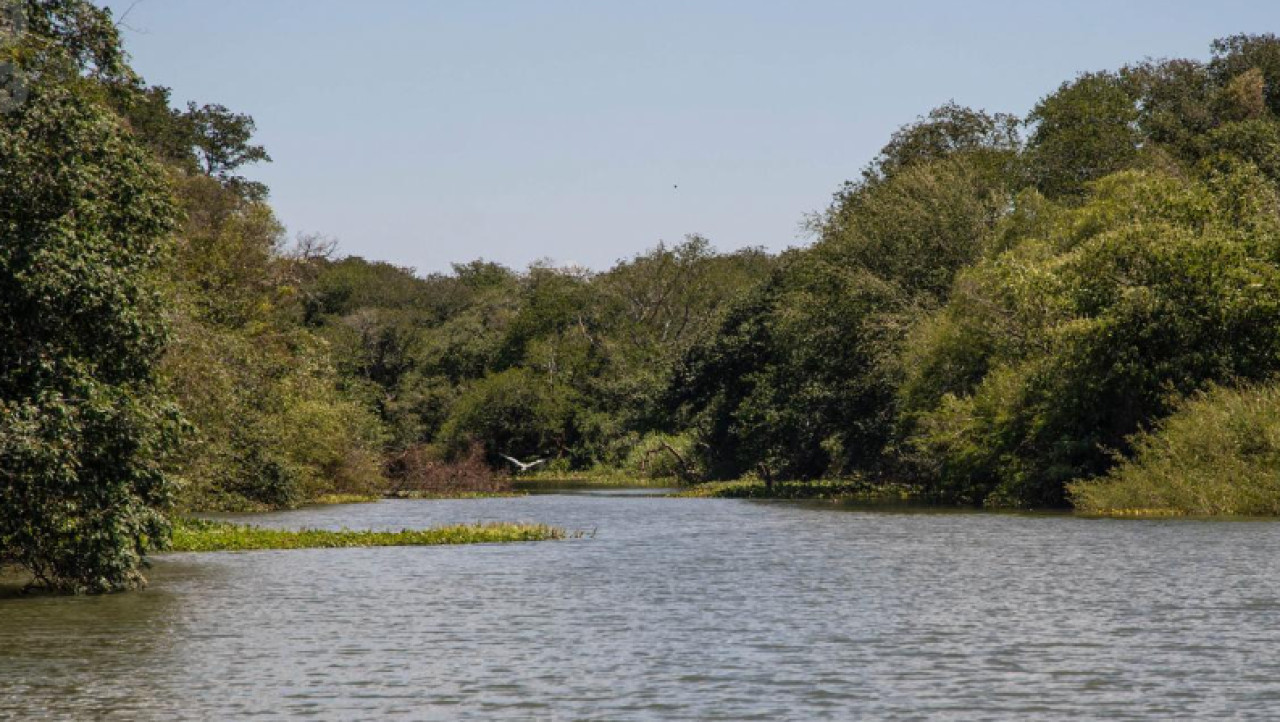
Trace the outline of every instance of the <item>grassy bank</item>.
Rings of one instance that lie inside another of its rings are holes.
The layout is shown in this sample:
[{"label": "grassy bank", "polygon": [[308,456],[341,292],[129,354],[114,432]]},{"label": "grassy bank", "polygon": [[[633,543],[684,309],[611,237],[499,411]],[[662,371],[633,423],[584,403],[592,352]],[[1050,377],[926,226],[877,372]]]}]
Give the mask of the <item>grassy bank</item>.
[{"label": "grassy bank", "polygon": [[874,483],[859,479],[773,482],[772,486],[757,478],[732,481],[700,484],[681,492],[680,496],[694,498],[779,499],[799,500],[804,499],[887,501],[916,501],[915,491],[906,485]]},{"label": "grassy bank", "polygon": [[460,525],[419,530],[404,530],[399,532],[301,530],[278,530],[218,521],[187,519],[175,522],[171,546],[167,551],[190,552],[238,551],[288,549],[475,544],[555,540],[580,537],[580,533],[569,533],[562,529],[545,525],[504,523],[477,525]]}]

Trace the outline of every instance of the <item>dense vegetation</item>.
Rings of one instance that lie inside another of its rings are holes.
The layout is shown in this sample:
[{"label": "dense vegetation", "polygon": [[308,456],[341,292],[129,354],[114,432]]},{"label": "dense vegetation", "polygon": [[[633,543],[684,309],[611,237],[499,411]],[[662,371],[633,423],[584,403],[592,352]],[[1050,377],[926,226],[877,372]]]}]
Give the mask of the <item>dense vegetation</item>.
[{"label": "dense vegetation", "polygon": [[1237,515],[1280,515],[1280,389],[1274,384],[1257,388],[1218,388],[1194,396],[1155,430],[1141,433],[1134,441],[1134,457],[1122,460],[1105,478],[1074,483],[1070,488],[1077,508],[1090,513]]},{"label": "dense vegetation", "polygon": [[551,473],[673,477],[689,482],[754,478],[743,493],[804,492],[790,482],[828,478],[828,487],[915,493],[948,502],[1010,506],[1160,507],[1213,512],[1276,510],[1273,416],[1280,342],[1280,38],[1242,35],[1213,42],[1210,60],[1162,60],[1080,75],[1042,99],[1025,119],[945,104],[896,132],[879,155],[810,222],[814,243],[774,256],[756,248],[721,254],[700,236],[653,248],[601,272],[538,263],[521,272],[479,259],[433,275],[337,253],[334,242],[316,236],[289,240],[246,166],[271,159],[253,140],[253,119],[217,105],[173,105],[169,89],[149,85],[129,68],[110,14],[81,0],[26,0],[5,7],[22,27],[0,26],[0,60],[7,73],[0,117],[0,559],[21,564],[53,588],[98,591],[134,586],[143,554],[167,539],[166,510],[286,508],[327,495],[364,495],[424,478],[475,479],[512,456],[549,455]]}]

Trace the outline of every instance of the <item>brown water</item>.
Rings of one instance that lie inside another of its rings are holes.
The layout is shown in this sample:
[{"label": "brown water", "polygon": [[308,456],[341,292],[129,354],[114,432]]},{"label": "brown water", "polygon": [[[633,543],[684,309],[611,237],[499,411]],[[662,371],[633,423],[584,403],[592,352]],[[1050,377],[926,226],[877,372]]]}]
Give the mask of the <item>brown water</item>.
[{"label": "brown water", "polygon": [[639,494],[564,494],[468,501],[393,501],[257,517],[258,524],[393,529],[475,520],[534,520],[599,531],[594,539],[502,546],[293,551],[169,556],[158,559],[148,591],[106,598],[0,598],[0,716],[145,719],[263,717],[472,719],[1168,718],[1269,717],[1280,711],[1280,522],[1106,521],[1057,516],[849,511],[820,505],[666,498]]}]

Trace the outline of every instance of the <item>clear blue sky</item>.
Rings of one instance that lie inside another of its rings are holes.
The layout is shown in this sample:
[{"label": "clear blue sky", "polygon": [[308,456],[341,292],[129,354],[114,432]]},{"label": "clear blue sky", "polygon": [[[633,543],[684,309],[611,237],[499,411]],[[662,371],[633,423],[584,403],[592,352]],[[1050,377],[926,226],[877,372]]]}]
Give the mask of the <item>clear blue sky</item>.
[{"label": "clear blue sky", "polygon": [[[1207,57],[1210,39],[1236,32],[1280,32],[1280,3],[1273,0],[1076,0],[1055,2],[787,1],[332,0],[142,0],[128,16],[125,37],[135,65],[150,82],[173,87],[176,101],[218,102],[254,116],[275,163],[251,172],[271,186],[273,203],[291,231],[335,235],[345,252],[432,271],[479,256],[519,267],[541,257],[601,268],[658,242],[701,232],[723,250],[754,244],[779,249],[805,242],[797,230],[805,214],[822,208],[843,180],[854,177],[896,127],[946,101],[1023,114],[1041,97],[1080,71],[1112,68],[1147,57]],[[133,0],[99,0],[120,12]]]}]

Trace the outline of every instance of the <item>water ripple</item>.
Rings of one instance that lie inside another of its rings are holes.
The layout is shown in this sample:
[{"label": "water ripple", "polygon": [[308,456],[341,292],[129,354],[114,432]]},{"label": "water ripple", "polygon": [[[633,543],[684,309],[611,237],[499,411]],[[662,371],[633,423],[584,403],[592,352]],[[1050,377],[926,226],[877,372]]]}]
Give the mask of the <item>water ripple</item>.
[{"label": "water ripple", "polygon": [[1084,520],[1065,516],[874,513],[792,504],[581,494],[456,501],[404,501],[318,509],[254,518],[264,525],[391,529],[488,520],[529,520],[600,531],[595,539],[545,544],[174,555],[158,560],[150,590],[95,599],[0,599],[0,716],[195,719],[266,717],[453,719],[947,719],[1268,717],[1280,699],[1280,524]]}]

